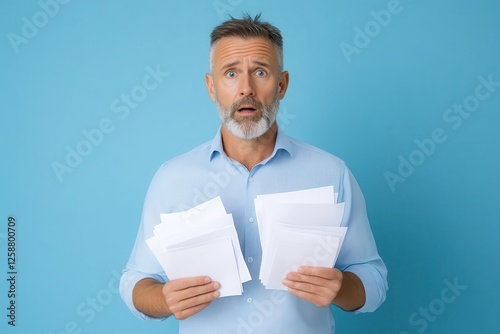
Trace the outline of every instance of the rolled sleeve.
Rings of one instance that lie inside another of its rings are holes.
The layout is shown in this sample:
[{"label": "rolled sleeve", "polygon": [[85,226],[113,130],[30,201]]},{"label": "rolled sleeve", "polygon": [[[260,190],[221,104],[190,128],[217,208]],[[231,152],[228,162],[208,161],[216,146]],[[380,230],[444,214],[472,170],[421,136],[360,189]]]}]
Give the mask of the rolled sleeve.
[{"label": "rolled sleeve", "polygon": [[162,275],[155,275],[143,273],[129,268],[127,267],[123,272],[120,282],[120,288],[119,288],[121,297],[127,306],[134,315],[138,318],[144,320],[154,320],[161,321],[166,318],[156,318],[150,317],[141,312],[136,309],[134,305],[132,296],[133,290],[136,284],[141,280],[147,278],[152,278],[160,282],[164,283],[166,281]]},{"label": "rolled sleeve", "polygon": [[144,204],[142,217],[133,249],[125,269],[124,270],[120,282],[120,294],[122,299],[135,316],[141,319],[148,320],[164,320],[162,319],[149,317],[136,309],[133,302],[133,290],[136,284],[141,280],[147,278],[152,278],[162,283],[168,282],[168,280],[161,266],[149,248],[146,242],[147,238],[152,236],[154,226],[160,223],[160,213],[164,211],[161,201],[163,191],[160,186],[162,183],[162,175],[159,170],[153,179],[148,190]]},{"label": "rolled sleeve", "polygon": [[343,199],[345,203],[345,213],[342,225],[349,227],[337,262],[338,269],[351,272],[358,276],[362,283],[365,291],[366,299],[365,304],[353,313],[373,312],[384,302],[388,288],[387,277],[387,269],[377,250],[376,244],[369,224],[364,197],[356,181],[350,171],[346,168],[343,180]]},{"label": "rolled sleeve", "polygon": [[[377,270],[377,265],[373,264],[367,265],[353,265],[344,270],[354,273],[363,283],[366,298],[365,303],[362,307],[354,311],[355,314],[361,313],[372,312],[374,311],[385,301],[387,288],[387,282],[384,278],[384,275]],[[379,264],[380,267],[386,267],[382,264]]]}]

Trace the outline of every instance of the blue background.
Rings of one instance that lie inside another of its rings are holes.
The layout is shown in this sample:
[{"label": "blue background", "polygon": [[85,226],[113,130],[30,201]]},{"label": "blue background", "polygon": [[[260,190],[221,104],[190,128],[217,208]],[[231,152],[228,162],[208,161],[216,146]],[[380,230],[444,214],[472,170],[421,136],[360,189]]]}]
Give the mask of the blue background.
[{"label": "blue background", "polygon": [[[213,137],[220,121],[204,87],[204,75],[208,70],[208,42],[211,29],[232,14],[258,13],[281,29],[285,40],[285,68],[290,71],[290,87],[281,105],[280,124],[288,134],[337,155],[347,162],[365,193],[372,227],[380,252],[389,269],[389,296],[378,312],[356,316],[333,308],[338,333],[498,333],[498,298],[500,214],[498,209],[500,93],[498,85],[460,124],[443,119],[454,105],[472,101],[481,76],[500,82],[500,1],[401,0],[397,13],[380,25],[371,13],[386,10],[392,1],[267,1],[259,0],[183,1],[73,1],[53,7],[51,15],[43,14],[45,1],[3,1],[0,5],[1,114],[0,265],[1,332],[30,333],[175,333],[177,321],[143,322],[133,317],[116,292],[118,274],[125,265],[133,245],[149,180],[162,162]],[[7,217],[16,216],[18,235],[17,327],[7,326],[6,247]],[[104,118],[110,120],[112,127],[72,171],[56,176],[53,163],[66,164],[67,146],[73,148],[86,139],[82,131],[96,129]],[[112,102],[136,88],[152,68],[170,73],[127,115],[112,112]],[[401,159],[411,159],[419,165],[391,187],[385,176],[388,172],[397,174]],[[421,154],[415,141],[430,138],[434,129],[442,129],[446,140]],[[453,300],[445,303],[441,297],[449,282],[461,285]],[[362,46],[348,57],[340,46],[355,45]],[[358,30],[372,29],[362,45]],[[39,24],[36,33],[23,26],[28,22]],[[427,318],[418,313],[430,308]]]}]

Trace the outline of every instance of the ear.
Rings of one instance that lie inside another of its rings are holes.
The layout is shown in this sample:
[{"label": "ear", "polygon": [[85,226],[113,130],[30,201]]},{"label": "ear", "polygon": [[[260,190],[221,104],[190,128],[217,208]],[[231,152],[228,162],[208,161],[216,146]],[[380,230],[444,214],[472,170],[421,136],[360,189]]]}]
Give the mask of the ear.
[{"label": "ear", "polygon": [[205,75],[205,79],[207,90],[210,98],[214,103],[215,101],[215,89],[213,79],[213,75],[212,75],[208,73]]},{"label": "ear", "polygon": [[286,93],[289,81],[289,72],[287,71],[283,71],[280,75],[280,80],[278,86],[278,90],[280,99],[283,99]]}]

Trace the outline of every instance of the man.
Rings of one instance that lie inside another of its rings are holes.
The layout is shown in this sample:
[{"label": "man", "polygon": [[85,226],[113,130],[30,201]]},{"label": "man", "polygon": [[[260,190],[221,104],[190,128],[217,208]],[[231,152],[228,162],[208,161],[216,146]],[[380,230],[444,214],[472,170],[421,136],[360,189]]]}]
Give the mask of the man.
[{"label": "man", "polygon": [[[215,102],[222,124],[213,140],[187,153],[164,163],[153,178],[146,197],[142,219],[135,246],[123,275],[120,288],[122,297],[130,309],[138,316],[145,319],[163,319],[172,315],[180,321],[180,333],[334,333],[334,321],[328,306],[333,304],[347,311],[364,312],[374,311],[384,301],[387,288],[387,270],[377,251],[366,213],[364,199],[358,185],[343,161],[328,153],[288,137],[277,127],[276,118],[280,101],[286,95],[289,79],[288,71],[283,71],[283,44],[280,31],[269,23],[261,22],[259,16],[231,19],[216,27],[211,34],[210,65],[211,73],[205,76],[209,97]],[[261,260],[261,250],[257,224],[255,218],[254,199],[256,195],[314,188],[331,184],[338,193],[338,202],[346,202],[342,226],[348,226],[348,231],[334,269],[304,266],[286,276],[282,282],[289,291],[267,290],[258,279]],[[232,213],[240,242],[252,279],[243,285],[244,293],[240,296],[218,298],[220,284],[205,276],[169,280],[144,241],[153,235],[153,227],[160,223],[160,213],[182,211],[199,203],[199,194],[208,183],[217,185],[218,193],[212,197],[220,196],[227,211]]]}]

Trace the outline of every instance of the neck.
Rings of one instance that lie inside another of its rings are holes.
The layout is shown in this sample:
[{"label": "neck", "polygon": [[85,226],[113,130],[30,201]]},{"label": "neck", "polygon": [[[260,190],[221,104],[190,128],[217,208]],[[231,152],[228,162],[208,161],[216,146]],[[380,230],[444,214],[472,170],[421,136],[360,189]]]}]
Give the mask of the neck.
[{"label": "neck", "polygon": [[257,138],[248,140],[233,136],[223,125],[221,129],[223,147],[227,156],[244,165],[249,171],[257,164],[269,157],[272,153],[274,149],[278,129],[275,122],[266,133]]}]

